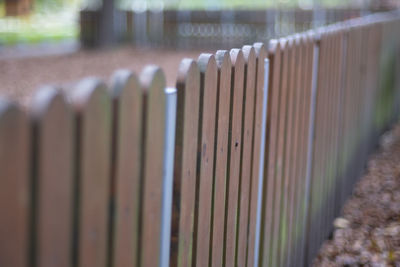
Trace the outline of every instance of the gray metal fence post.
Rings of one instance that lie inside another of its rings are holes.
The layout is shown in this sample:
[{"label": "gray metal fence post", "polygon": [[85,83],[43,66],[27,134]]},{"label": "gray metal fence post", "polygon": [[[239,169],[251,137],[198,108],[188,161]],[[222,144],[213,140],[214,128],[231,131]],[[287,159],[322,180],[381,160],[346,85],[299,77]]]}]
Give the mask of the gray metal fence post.
[{"label": "gray metal fence post", "polygon": [[254,267],[258,267],[260,237],[261,217],[262,201],[264,170],[265,145],[266,129],[267,110],[268,100],[268,94],[269,72],[269,59],[265,59],[264,64],[264,74],[263,105],[262,116],[261,137],[260,162],[259,167],[258,188],[257,205],[256,224],[255,239],[254,262]]},{"label": "gray metal fence post", "polygon": [[174,151],[175,143],[176,110],[177,108],[177,90],[174,88],[165,88],[166,100],[166,118],[165,141],[163,171],[162,207],[161,228],[160,263],[159,267],[169,267],[170,242],[171,228],[172,206],[173,182]]}]

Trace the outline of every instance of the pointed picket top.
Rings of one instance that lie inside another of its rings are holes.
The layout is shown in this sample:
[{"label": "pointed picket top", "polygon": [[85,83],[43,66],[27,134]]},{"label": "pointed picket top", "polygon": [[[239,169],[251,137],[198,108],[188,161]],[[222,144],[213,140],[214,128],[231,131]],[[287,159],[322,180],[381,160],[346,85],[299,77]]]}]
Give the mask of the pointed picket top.
[{"label": "pointed picket top", "polygon": [[198,176],[199,181],[198,196],[197,232],[196,241],[196,266],[205,266],[209,264],[209,259],[211,226],[213,178],[214,163],[215,129],[217,98],[217,86],[218,78],[216,61],[214,55],[210,54],[201,54],[198,59],[198,64],[201,74],[201,83],[200,129],[200,138],[199,142],[200,166]]},{"label": "pointed picket top", "polygon": [[[199,67],[200,72],[205,73],[209,74],[207,75],[213,75],[210,77],[216,76],[217,65],[216,60],[214,55],[207,53],[202,53],[198,58],[197,62]],[[215,71],[215,75],[214,73]]]},{"label": "pointed picket top", "polygon": [[141,215],[142,221],[141,223],[140,266],[158,266],[160,259],[161,210],[162,202],[163,169],[165,141],[164,137],[165,133],[165,109],[166,105],[165,86],[165,77],[163,72],[158,66],[146,66],[140,75],[140,84],[143,94],[143,108],[144,106],[143,114],[144,126],[142,140],[144,147],[142,157],[143,161],[142,170],[142,211]]},{"label": "pointed picket top", "polygon": [[140,200],[140,187],[141,181],[140,176],[142,157],[141,159],[142,137],[142,92],[138,80],[134,74],[127,70],[118,70],[113,74],[110,91],[113,102],[113,144],[112,181],[113,183],[115,204],[112,231],[112,251],[111,251],[113,266],[118,267],[129,265],[132,266],[136,265],[138,261],[139,220]]},{"label": "pointed picket top", "polygon": [[91,78],[87,78],[77,84],[71,94],[71,100],[75,113],[77,140],[78,147],[76,152],[75,163],[78,168],[76,173],[77,177],[76,184],[78,195],[76,198],[78,209],[77,221],[75,222],[77,236],[76,234],[74,241],[77,245],[74,252],[74,261],[81,266],[106,266],[107,261],[108,243],[108,224],[110,171],[111,143],[111,101],[105,85],[97,79]]},{"label": "pointed picket top", "polygon": [[262,225],[263,239],[260,246],[261,248],[261,252],[260,263],[267,266],[272,257],[272,242],[274,231],[273,227],[274,217],[274,205],[275,191],[274,189],[276,181],[274,178],[276,171],[276,164],[277,142],[278,138],[277,131],[279,120],[279,97],[281,78],[280,80],[282,60],[282,49],[281,42],[275,38],[274,40],[270,40],[268,47],[268,57],[270,61],[269,94],[268,99],[267,122],[266,145],[267,149],[265,157],[266,159],[264,172],[265,186],[265,196],[263,206],[263,218],[264,224]]},{"label": "pointed picket top", "polygon": [[231,49],[229,52],[232,64],[231,97],[232,113],[230,116],[230,123],[229,128],[231,135],[229,147],[230,152],[228,169],[229,173],[229,178],[227,186],[228,190],[226,218],[226,237],[225,262],[226,266],[235,266],[237,231],[238,202],[239,198],[239,185],[241,155],[242,141],[242,118],[243,108],[245,62],[243,53],[241,49]]},{"label": "pointed picket top", "polygon": [[197,147],[198,141],[199,114],[200,96],[200,72],[196,62],[192,59],[183,59],[179,66],[176,88],[177,88],[177,107],[176,130],[175,146],[174,169],[173,221],[172,226],[171,253],[170,266],[189,266],[192,262],[194,243],[193,237],[195,210],[196,182]]},{"label": "pointed picket top", "polygon": [[289,244],[291,251],[288,252],[289,258],[289,264],[293,264],[300,261],[299,254],[299,245],[301,241],[301,235],[299,230],[301,226],[301,222],[299,218],[301,214],[301,200],[298,198],[302,196],[301,190],[304,188],[305,176],[303,173],[304,168],[303,159],[305,158],[304,151],[304,145],[306,141],[305,128],[306,124],[305,117],[306,119],[305,109],[306,105],[305,101],[306,97],[306,91],[304,85],[305,78],[307,77],[306,70],[307,72],[306,61],[306,52],[304,40],[304,34],[296,34],[294,40],[295,52],[298,58],[295,67],[295,71],[297,75],[295,87],[297,98],[296,97],[295,125],[295,132],[298,132],[295,136],[294,153],[294,166],[291,172],[292,186],[291,190],[292,190],[290,202],[291,204],[291,232],[289,236]]},{"label": "pointed picket top", "polygon": [[0,202],[0,211],[3,216],[0,216],[0,265],[3,266],[23,267],[28,265],[29,261],[28,255],[29,241],[29,233],[30,221],[29,216],[31,207],[30,204],[31,197],[30,178],[30,146],[31,134],[28,120],[26,114],[14,103],[0,97]]},{"label": "pointed picket top", "polygon": [[36,235],[34,250],[36,257],[36,264],[39,266],[71,266],[71,245],[73,209],[73,189],[74,165],[73,161],[74,153],[74,128],[72,111],[63,94],[58,89],[49,86],[40,89],[36,94],[33,99],[31,107],[31,114],[34,127],[34,131],[35,137],[33,143],[36,166],[33,174],[35,186],[40,194],[36,195],[34,200],[36,213],[35,215]]},{"label": "pointed picket top", "polygon": [[230,108],[231,100],[231,78],[232,66],[229,54],[229,52],[225,50],[220,50],[216,52],[216,58],[218,69],[218,92],[217,115],[218,113],[216,135],[217,133],[217,142],[215,148],[215,169],[214,192],[213,223],[212,250],[212,259],[211,266],[223,266],[223,250],[224,236],[225,218],[224,214],[226,209],[227,182],[228,176],[228,152]]},{"label": "pointed picket top", "polygon": [[288,44],[288,38],[286,37],[281,37],[279,40],[280,45],[282,50],[285,50]]},{"label": "pointed picket top", "polygon": [[283,243],[285,243],[282,254],[284,263],[288,265],[291,258],[291,244],[292,238],[291,234],[292,232],[291,228],[293,225],[293,218],[292,214],[293,210],[293,206],[292,202],[295,188],[296,188],[295,183],[292,178],[293,178],[292,173],[294,172],[296,151],[297,147],[297,141],[296,137],[299,135],[297,127],[297,115],[300,113],[294,109],[298,109],[298,96],[299,96],[297,83],[299,79],[298,72],[300,70],[299,66],[300,58],[300,51],[297,45],[298,41],[298,33],[290,37],[288,44],[290,63],[289,69],[290,81],[288,87],[289,92],[288,109],[288,122],[285,131],[289,133],[286,138],[285,167],[285,183],[284,181],[285,195],[284,200],[285,205],[286,229],[282,232],[287,233]]},{"label": "pointed picket top", "polygon": [[243,132],[242,141],[242,157],[241,161],[242,165],[241,168],[240,188],[239,221],[237,263],[240,266],[246,266],[246,259],[248,239],[247,233],[249,220],[248,215],[248,211],[250,199],[252,152],[253,131],[255,91],[256,67],[256,59],[254,47],[245,44],[242,49],[245,61],[245,75],[243,105],[243,112],[242,110],[243,117],[242,134]]},{"label": "pointed picket top", "polygon": [[279,45],[279,48],[281,44],[280,44],[279,40],[275,39],[271,40],[270,39],[268,46],[268,54],[274,54],[278,48]]},{"label": "pointed picket top", "polygon": [[141,88],[149,93],[159,93],[160,91],[164,92],[165,82],[165,77],[164,73],[161,68],[155,65],[149,65],[144,68],[139,77]]},{"label": "pointed picket top", "polygon": [[287,120],[287,112],[289,92],[289,84],[290,80],[289,76],[290,62],[291,61],[290,54],[290,48],[289,44],[292,42],[286,38],[281,38],[280,41],[283,48],[281,52],[282,59],[281,64],[282,64],[281,81],[279,89],[279,117],[277,137],[276,173],[275,174],[276,185],[274,189],[276,192],[275,199],[276,199],[274,211],[275,211],[274,218],[274,228],[273,232],[275,236],[273,238],[273,245],[272,249],[273,253],[272,261],[271,265],[274,266],[280,263],[280,259],[282,250],[281,247],[283,244],[281,238],[287,225],[281,222],[284,221],[286,224],[285,215],[282,208],[285,203],[285,199],[281,194],[286,192],[283,190],[285,185],[284,183],[285,153],[285,146],[286,140],[285,136]]},{"label": "pointed picket top", "polygon": [[100,80],[96,78],[85,78],[78,83],[73,89],[70,95],[71,102],[74,109],[79,112],[83,111],[88,108],[89,102],[94,101],[98,97],[104,97],[108,95],[106,87],[104,83]]},{"label": "pointed picket top", "polygon": [[263,112],[264,98],[264,93],[265,60],[267,57],[267,52],[263,43],[255,43],[253,46],[255,50],[256,58],[256,94],[255,99],[254,140],[252,170],[252,181],[250,209],[249,236],[249,250],[247,260],[247,266],[254,266],[258,264],[259,252],[260,231],[261,213],[261,203],[263,182],[263,168],[264,162],[260,162],[261,152],[265,154],[265,147],[261,147],[263,138],[262,134],[263,124],[265,126],[265,121],[263,121]]}]

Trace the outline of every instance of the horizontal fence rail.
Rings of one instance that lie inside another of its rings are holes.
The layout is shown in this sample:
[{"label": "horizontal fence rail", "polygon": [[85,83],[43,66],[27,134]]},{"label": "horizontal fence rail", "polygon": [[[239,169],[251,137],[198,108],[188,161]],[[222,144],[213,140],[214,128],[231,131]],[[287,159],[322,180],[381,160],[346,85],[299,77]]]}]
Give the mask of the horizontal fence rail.
[{"label": "horizontal fence rail", "polygon": [[331,223],[348,197],[380,135],[398,118],[400,110],[400,16],[398,12],[375,14],[269,41],[227,50],[219,50],[214,54],[201,54],[198,59],[183,59],[179,67],[175,88],[167,88],[163,71],[155,66],[147,66],[138,77],[127,70],[116,71],[108,84],[94,78],[85,79],[72,88],[42,87],[26,109],[6,99],[0,99],[0,213],[0,267],[45,266],[255,266],[309,266],[316,255],[321,244],[332,231]]}]

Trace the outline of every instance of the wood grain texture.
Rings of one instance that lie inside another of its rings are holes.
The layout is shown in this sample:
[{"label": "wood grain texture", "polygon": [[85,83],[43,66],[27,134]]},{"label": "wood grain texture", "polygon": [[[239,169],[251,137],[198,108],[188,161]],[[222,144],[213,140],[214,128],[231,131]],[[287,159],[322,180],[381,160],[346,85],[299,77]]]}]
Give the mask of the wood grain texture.
[{"label": "wood grain texture", "polygon": [[106,266],[107,260],[108,236],[110,168],[111,128],[111,101],[104,85],[97,80],[89,78],[80,82],[72,93],[71,97],[72,103],[76,115],[76,128],[77,140],[76,155],[75,157],[77,169],[76,177],[77,203],[78,210],[76,210],[77,222],[77,235],[75,257],[78,266]]},{"label": "wood grain texture", "polygon": [[47,87],[40,90],[35,96],[33,100],[31,111],[35,137],[33,141],[34,152],[36,159],[36,164],[33,175],[35,180],[36,226],[34,230],[36,232],[35,253],[37,266],[43,266],[45,267],[56,266],[64,267],[71,266],[72,231],[73,201],[73,186],[74,166],[73,162],[74,150],[74,128],[72,112],[71,108],[67,104],[63,95],[58,92],[55,88]]},{"label": "wood grain texture", "polygon": [[343,94],[342,99],[342,113],[341,142],[340,165],[343,172],[341,191],[341,203],[343,204],[347,197],[346,193],[347,181],[347,175],[346,170],[347,168],[345,160],[348,148],[347,143],[347,132],[348,126],[347,128],[349,117],[348,119],[347,113],[349,108],[348,105],[349,104],[348,97],[349,90],[348,89],[348,77],[350,70],[348,70],[350,58],[347,56],[349,51],[349,47],[348,32],[346,28],[343,33],[343,55],[342,78],[341,82],[342,84],[342,90]]},{"label": "wood grain texture", "polygon": [[142,131],[142,93],[136,76],[129,71],[125,70],[120,70],[115,72],[112,78],[112,85],[110,91],[112,99],[113,117],[113,134],[112,189],[114,204],[113,213],[112,250],[111,254],[113,266],[117,267],[126,266],[134,266],[138,264],[138,245],[140,198],[140,187],[141,185],[140,174],[142,163],[141,151]]},{"label": "wood grain texture", "polygon": [[31,138],[28,120],[25,114],[13,103],[1,98],[0,101],[0,209],[2,216],[0,216],[0,265],[6,267],[24,267],[28,265],[28,247],[29,243],[28,231],[30,222],[29,218],[30,208],[30,178],[29,174],[30,168],[30,142]]},{"label": "wood grain texture", "polygon": [[285,121],[285,129],[283,133],[285,141],[283,153],[282,178],[282,187],[281,220],[280,254],[280,263],[283,267],[287,265],[289,233],[290,221],[289,208],[290,202],[289,204],[290,191],[292,187],[290,176],[291,169],[293,165],[293,147],[294,125],[294,113],[296,93],[294,86],[296,82],[295,67],[297,54],[295,53],[293,37],[288,37],[287,44],[288,55],[287,80],[287,100],[285,104],[286,106],[285,113],[286,111]]},{"label": "wood grain texture", "polygon": [[344,174],[344,169],[341,160],[343,148],[342,149],[343,139],[344,117],[343,118],[344,112],[344,81],[345,61],[346,63],[345,54],[345,37],[343,29],[338,30],[340,35],[339,44],[339,52],[338,56],[339,60],[338,81],[338,92],[339,96],[338,103],[339,101],[338,128],[338,142],[337,147],[338,151],[337,156],[337,165],[339,177],[336,183],[336,212],[339,213],[342,206],[342,195],[343,191],[342,188],[344,181],[343,182]]},{"label": "wood grain texture", "polygon": [[142,155],[143,161],[142,204],[141,223],[140,266],[159,266],[160,241],[161,221],[161,213],[163,162],[165,140],[164,136],[165,132],[165,111],[166,99],[164,91],[165,85],[165,76],[159,67],[153,66],[148,66],[142,72],[140,76],[140,83],[144,96],[143,101],[144,111],[142,120],[144,120],[144,131],[143,135],[144,153]]},{"label": "wood grain texture", "polygon": [[244,65],[245,63],[243,53],[240,49],[233,49],[229,51],[232,64],[231,97],[231,101],[230,124],[229,129],[230,133],[229,144],[228,166],[229,178],[227,182],[228,193],[227,194],[226,229],[226,234],[225,238],[226,242],[225,251],[225,266],[235,266],[237,229],[239,188],[240,162],[242,137],[242,125],[243,97],[244,91],[243,87],[244,81]]},{"label": "wood grain texture", "polygon": [[174,173],[173,217],[171,245],[171,266],[191,266],[193,254],[193,237],[195,210],[196,180],[197,149],[199,116],[200,92],[200,73],[196,62],[191,59],[183,59],[179,67],[177,82],[177,114],[176,127],[175,150]]},{"label": "wood grain texture", "polygon": [[324,174],[326,166],[326,161],[324,160],[327,152],[326,148],[327,142],[326,143],[327,117],[327,111],[329,104],[327,101],[329,69],[329,49],[327,37],[327,33],[325,32],[321,35],[320,46],[320,63],[319,68],[320,70],[318,78],[318,89],[317,106],[319,106],[316,111],[316,115],[319,126],[315,134],[319,136],[319,144],[315,143],[315,145],[318,150],[318,155],[315,160],[315,164],[318,171],[315,177],[317,184],[317,189],[315,192],[315,197],[313,201],[314,208],[313,212],[317,218],[316,238],[315,246],[313,254],[315,256],[319,247],[323,232],[324,223],[323,222],[325,218],[324,214],[325,210],[320,209],[323,207],[325,194],[325,178]]},{"label": "wood grain texture", "polygon": [[284,157],[285,153],[285,133],[288,93],[288,82],[289,56],[287,43],[287,39],[280,39],[282,47],[282,66],[280,79],[281,79],[279,94],[279,106],[277,134],[277,150],[275,166],[276,170],[274,179],[276,180],[274,189],[275,193],[274,200],[275,200],[274,207],[274,213],[273,217],[274,221],[272,243],[271,266],[276,266],[280,264],[279,262],[281,250],[280,247],[281,237],[280,239],[282,223],[282,203],[283,197],[282,193],[283,181]]},{"label": "wood grain texture", "polygon": [[256,58],[256,69],[255,71],[256,75],[255,88],[256,88],[254,104],[254,116],[253,139],[252,169],[250,198],[249,225],[247,266],[254,266],[254,255],[256,234],[257,206],[259,186],[260,155],[261,149],[262,117],[264,93],[264,61],[267,56],[267,52],[263,43],[255,43],[253,46],[255,50]]},{"label": "wood grain texture", "polygon": [[303,231],[304,227],[305,213],[305,198],[306,178],[308,138],[308,133],[310,125],[311,95],[311,91],[312,61],[311,38],[305,34],[301,36],[300,44],[301,54],[300,82],[299,86],[300,94],[300,111],[299,118],[300,136],[298,140],[299,147],[296,170],[297,182],[295,197],[295,203],[297,203],[295,210],[296,225],[294,230],[294,234],[296,238],[295,253],[293,260],[293,263],[298,262],[303,262],[305,235]]},{"label": "wood grain texture", "polygon": [[[328,160],[330,161],[329,171],[330,175],[329,188],[328,200],[329,206],[329,221],[327,225],[326,235],[329,235],[329,232],[333,230],[332,226],[329,222],[333,221],[335,218],[335,211],[334,206],[337,175],[337,167],[336,144],[337,132],[338,128],[337,123],[338,106],[337,99],[338,92],[336,83],[337,79],[336,75],[338,62],[337,41],[337,32],[333,27],[332,34],[332,62],[331,85],[331,97],[332,107],[330,117],[331,115],[330,150],[330,156]],[[361,155],[361,160],[364,155]]]},{"label": "wood grain texture", "polygon": [[[312,209],[312,202],[314,198],[314,190],[316,183],[314,178],[314,174],[315,164],[314,160],[316,152],[316,141],[313,137],[312,146],[313,144],[311,155],[311,160],[310,183],[309,188],[310,186],[310,196],[306,204],[308,207],[308,214],[306,214],[307,218],[307,242],[314,242],[314,236],[311,232],[311,229],[315,229],[315,220],[314,215]],[[312,248],[312,244],[306,248],[306,261],[309,262]],[[314,135],[317,125],[315,125],[317,115],[315,115],[314,122],[310,120],[310,123],[314,123],[314,133],[308,133]],[[316,48],[317,50],[318,40],[313,40],[314,44],[313,50],[313,54]],[[318,91],[317,89],[315,98],[319,97],[318,96]],[[316,111],[318,103],[316,101],[315,106]],[[320,63],[320,55],[317,62]],[[314,62],[310,63],[314,66]],[[313,72],[313,77],[315,75]]]},{"label": "wood grain texture", "polygon": [[223,266],[224,237],[226,200],[228,166],[229,126],[231,95],[231,79],[232,65],[228,51],[218,50],[215,56],[218,68],[218,95],[217,112],[218,116],[217,120],[216,129],[215,164],[214,186],[213,203],[213,216],[212,233],[211,256],[211,266]]},{"label": "wood grain texture", "polygon": [[322,230],[322,218],[319,212],[319,208],[322,202],[321,197],[322,199],[323,182],[321,178],[323,170],[324,142],[325,115],[326,97],[326,89],[327,55],[328,57],[325,35],[321,35],[321,39],[319,43],[319,61],[318,66],[316,106],[315,115],[314,149],[313,164],[313,183],[311,206],[311,215],[314,222],[310,227],[313,238],[313,244],[310,250],[311,254],[308,258],[312,259],[318,248]]},{"label": "wood grain texture", "polygon": [[274,210],[275,192],[274,187],[276,183],[275,174],[276,168],[275,161],[277,146],[277,135],[279,107],[279,98],[282,55],[280,42],[277,40],[271,40],[269,44],[268,57],[270,61],[268,102],[266,138],[266,142],[265,146],[266,152],[264,175],[263,202],[263,213],[262,217],[264,222],[262,225],[261,232],[263,240],[261,244],[262,257],[260,257],[262,267],[263,266],[269,266],[271,258],[272,252],[273,227],[274,219]]},{"label": "wood grain texture", "polygon": [[293,253],[291,257],[291,263],[300,262],[303,253],[302,248],[304,233],[302,233],[303,226],[304,204],[304,195],[306,179],[306,171],[305,173],[307,153],[306,149],[307,145],[307,140],[308,118],[307,109],[310,104],[307,100],[309,97],[308,95],[309,89],[306,83],[309,70],[308,64],[309,58],[307,47],[308,38],[306,34],[301,34],[299,42],[300,64],[298,84],[297,84],[299,92],[298,121],[299,135],[297,139],[297,145],[298,145],[296,157],[296,166],[293,174],[296,184],[294,194],[294,219],[293,236],[294,240]]},{"label": "wood grain texture", "polygon": [[319,168],[320,168],[318,177],[319,185],[316,202],[320,202],[316,206],[315,211],[318,217],[319,222],[316,249],[313,255],[316,255],[324,235],[327,216],[326,195],[328,191],[327,175],[327,156],[329,152],[329,126],[330,122],[328,119],[331,105],[328,100],[330,92],[329,93],[330,79],[330,72],[331,64],[330,60],[331,52],[331,45],[329,39],[329,33],[325,31],[321,38],[321,50],[325,55],[323,65],[324,67],[323,78],[320,89],[322,91],[321,104],[321,108],[318,113],[321,117],[321,126],[320,131],[321,141],[320,145]]},{"label": "wood grain texture", "polygon": [[[307,48],[308,58],[308,69],[310,70],[308,73],[306,83],[309,87],[307,87],[309,91],[309,95],[307,99],[310,103],[307,110],[308,128],[306,129],[307,133],[307,147],[306,145],[307,152],[310,145],[309,142],[310,141],[309,136],[315,133],[310,131],[310,124],[314,123],[315,117],[311,118],[313,96],[312,93],[313,79],[314,75],[313,71],[314,61],[317,61],[314,58],[314,52],[316,48],[316,43],[317,41],[315,35],[311,35],[308,44]],[[303,221],[303,223],[309,224],[311,214],[309,206],[310,206],[309,200],[308,196],[304,196],[304,202],[305,204],[303,217],[307,217]],[[305,247],[306,241],[308,242],[308,232],[305,232],[304,235],[302,246],[303,251],[302,255],[303,261],[301,262],[306,262],[307,256],[307,252],[308,248]],[[304,172],[307,176],[307,165],[309,160],[312,160],[313,150],[312,146],[310,151],[311,157],[310,159],[306,158]],[[310,169],[310,182],[309,180],[310,185],[304,184],[304,189],[306,193],[306,187],[310,186],[309,194],[312,194],[311,190],[312,180],[312,174]],[[305,225],[302,229],[306,229]]]},{"label": "wood grain texture", "polygon": [[254,106],[255,96],[256,88],[255,90],[256,76],[255,77],[256,69],[256,57],[254,47],[245,45],[242,49],[245,61],[245,77],[244,90],[243,105],[242,128],[242,146],[241,169],[240,183],[239,200],[239,210],[238,237],[237,266],[246,266],[247,256],[248,233],[250,193],[251,183],[251,175],[253,140]]},{"label": "wood grain texture", "polygon": [[197,217],[196,250],[195,266],[208,266],[210,257],[210,253],[212,201],[214,162],[215,130],[216,122],[217,92],[218,70],[215,58],[212,54],[201,54],[198,59],[198,64],[201,75],[200,88],[201,92],[200,105],[200,120],[199,133],[200,140],[198,150],[200,156],[198,170],[198,197],[197,201],[198,209]]},{"label": "wood grain texture", "polygon": [[300,123],[301,115],[301,95],[303,90],[301,87],[301,77],[302,63],[302,53],[300,41],[301,36],[295,35],[293,42],[293,52],[294,56],[293,63],[293,78],[292,87],[294,99],[293,98],[292,121],[292,131],[293,133],[291,138],[292,148],[290,154],[290,165],[291,165],[287,174],[289,187],[288,198],[288,240],[286,256],[287,265],[291,266],[295,253],[294,254],[296,239],[294,229],[297,223],[295,214],[297,209],[295,199],[298,186],[298,180],[302,178],[297,169],[298,162],[299,144],[298,140],[301,136]]}]

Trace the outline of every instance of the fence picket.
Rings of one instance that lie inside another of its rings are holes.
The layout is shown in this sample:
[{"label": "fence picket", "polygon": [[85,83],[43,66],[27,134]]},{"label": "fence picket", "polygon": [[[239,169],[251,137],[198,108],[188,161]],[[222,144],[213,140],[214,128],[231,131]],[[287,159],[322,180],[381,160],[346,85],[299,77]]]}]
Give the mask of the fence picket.
[{"label": "fence picket", "polygon": [[294,166],[291,174],[294,185],[292,203],[292,214],[291,241],[289,243],[291,247],[291,251],[289,253],[289,264],[294,265],[298,262],[300,262],[299,250],[302,239],[301,227],[302,225],[301,217],[303,210],[302,202],[300,198],[304,192],[302,189],[304,188],[305,174],[303,171],[304,167],[303,160],[306,156],[304,147],[306,140],[305,128],[307,124],[306,117],[307,119],[306,109],[307,105],[306,101],[307,89],[305,82],[308,74],[307,63],[308,56],[306,48],[306,39],[304,34],[297,36],[296,43],[297,53],[299,53],[297,74],[298,76],[296,85],[297,95],[297,110],[295,111],[296,117],[295,131],[298,133],[295,139]]},{"label": "fence picket", "polygon": [[200,73],[196,62],[190,59],[184,59],[180,64],[177,81],[177,118],[174,169],[174,183],[173,216],[171,247],[171,266],[191,266],[192,262],[193,248],[193,235],[195,212],[196,178],[197,147],[200,94]]},{"label": "fence picket", "polygon": [[110,164],[111,132],[111,102],[104,85],[96,79],[86,79],[79,83],[71,95],[72,103],[76,115],[76,133],[77,135],[75,163],[77,167],[76,172],[75,191],[75,228],[76,234],[74,242],[74,263],[80,266],[106,266],[107,260],[108,216],[109,206]]},{"label": "fence picket", "polygon": [[295,70],[296,59],[295,46],[293,37],[289,37],[287,45],[288,47],[288,65],[287,70],[288,72],[287,77],[288,81],[287,88],[286,116],[282,118],[286,120],[285,125],[285,132],[283,133],[285,140],[282,171],[282,191],[281,236],[281,248],[280,259],[282,266],[286,266],[288,257],[287,252],[288,252],[290,224],[290,204],[289,202],[290,192],[293,186],[290,177],[291,168],[293,165],[293,151],[294,121],[294,110],[296,106],[295,100],[296,96],[295,86],[296,82],[296,75]]},{"label": "fence picket", "polygon": [[30,165],[30,143],[29,124],[26,116],[17,105],[4,99],[0,99],[0,200],[0,209],[2,216],[0,216],[0,265],[6,267],[22,267],[27,266],[29,260],[28,256],[29,236],[28,230],[30,226],[30,218],[31,208],[29,203],[31,198],[30,177],[29,173]]},{"label": "fence picket", "polygon": [[280,264],[280,259],[281,251],[280,247],[282,239],[282,230],[284,229],[282,226],[282,209],[283,191],[282,187],[284,186],[283,181],[284,156],[285,142],[285,131],[287,110],[288,86],[288,81],[289,53],[287,39],[282,38],[280,40],[282,47],[282,61],[280,77],[279,102],[278,124],[277,131],[277,148],[275,160],[276,160],[275,165],[276,170],[274,178],[276,181],[274,188],[275,193],[274,198],[275,201],[274,206],[274,211],[273,220],[274,220],[272,245],[271,266],[276,266]]},{"label": "fence picket", "polygon": [[211,254],[211,266],[223,266],[223,258],[225,217],[224,215],[226,207],[226,187],[228,176],[227,162],[228,158],[229,119],[230,114],[231,92],[231,76],[232,66],[228,51],[220,50],[216,52],[216,60],[218,68],[218,81],[217,112],[218,116],[216,125],[216,129],[215,160],[214,188],[213,201],[213,214]]},{"label": "fence picket", "polygon": [[160,263],[160,249],[161,217],[163,174],[163,159],[165,143],[164,135],[165,131],[165,112],[166,98],[164,90],[165,88],[165,78],[163,73],[159,67],[153,66],[148,66],[142,72],[140,76],[140,85],[142,89],[143,97],[143,105],[144,107],[142,121],[143,128],[142,143],[144,147],[142,151],[143,167],[142,179],[143,179],[141,192],[142,192],[141,230],[140,245],[140,266],[158,266]]},{"label": "fence picket", "polygon": [[257,226],[257,213],[259,193],[260,165],[260,158],[261,146],[262,134],[264,90],[264,71],[265,59],[268,55],[263,43],[255,43],[253,46],[255,50],[256,58],[255,83],[254,110],[253,146],[251,179],[249,215],[249,226],[248,243],[247,262],[247,266],[252,267],[254,266],[255,254],[256,246],[256,235],[259,234],[256,230]]},{"label": "fence picket", "polygon": [[200,118],[198,150],[200,157],[198,169],[198,198],[196,202],[198,209],[197,218],[196,237],[195,266],[205,266],[209,264],[210,254],[210,245],[212,202],[213,179],[214,163],[215,130],[216,122],[217,92],[217,66],[214,55],[208,54],[201,54],[198,59],[198,63],[201,75],[200,88],[201,93],[200,102]]},{"label": "fence picket", "polygon": [[304,104],[303,110],[304,114],[303,123],[301,148],[300,177],[304,177],[301,181],[298,197],[299,209],[300,214],[298,215],[299,219],[299,226],[296,232],[301,236],[299,244],[297,247],[297,262],[305,263],[305,243],[307,239],[306,232],[306,226],[308,211],[307,205],[308,205],[307,199],[308,189],[308,173],[307,171],[309,154],[312,155],[312,151],[308,151],[312,141],[308,139],[313,136],[309,132],[311,126],[313,122],[311,119],[312,105],[313,105],[312,96],[313,65],[314,59],[314,43],[310,33],[303,36],[304,46],[303,52],[304,54],[304,67],[302,73],[303,77],[302,86],[304,90],[303,98]]},{"label": "fence picket", "polygon": [[33,174],[35,187],[34,201],[37,214],[34,218],[36,227],[33,230],[36,236],[34,243],[34,247],[36,256],[35,263],[39,266],[59,266],[64,267],[71,266],[72,230],[73,186],[74,166],[73,162],[74,150],[74,129],[72,111],[66,102],[62,94],[58,92],[55,88],[48,87],[42,89],[35,95],[32,105],[32,116],[34,136],[33,144],[35,159],[35,165]]},{"label": "fence picket", "polygon": [[115,205],[113,210],[112,249],[112,262],[115,267],[130,265],[131,266],[138,264],[138,235],[139,230],[140,186],[141,183],[140,176],[142,157],[141,156],[141,147],[142,133],[141,129],[142,121],[142,93],[137,78],[130,71],[124,70],[119,70],[113,74],[111,91],[113,114],[113,146],[112,192]]},{"label": "fence picket", "polygon": [[248,238],[250,193],[251,181],[252,153],[254,118],[254,104],[256,91],[255,86],[256,57],[254,48],[251,46],[244,46],[242,49],[245,61],[245,78],[244,89],[243,106],[242,129],[242,146],[241,169],[239,195],[239,199],[238,226],[237,265],[242,266],[246,265]]},{"label": "fence picket", "polygon": [[276,181],[274,178],[275,172],[275,158],[277,147],[277,132],[279,105],[280,74],[282,57],[281,46],[280,42],[274,40],[269,43],[268,57],[270,62],[268,102],[267,121],[267,132],[265,148],[266,152],[264,175],[263,204],[263,213],[262,217],[264,221],[261,231],[262,236],[261,249],[263,255],[260,259],[262,266],[269,266],[272,253],[272,245],[274,218],[274,196],[275,192],[274,188]]},{"label": "fence picket", "polygon": [[295,58],[293,64],[294,72],[293,70],[294,80],[292,84],[294,96],[293,119],[293,125],[292,146],[293,146],[291,154],[291,167],[288,174],[289,186],[289,195],[288,204],[289,208],[288,211],[289,217],[288,238],[287,261],[288,265],[292,266],[295,255],[295,246],[297,242],[295,235],[295,228],[297,224],[296,212],[297,210],[295,199],[297,195],[299,181],[302,177],[298,170],[298,164],[299,144],[298,139],[301,138],[300,120],[303,116],[301,108],[303,103],[301,102],[302,98],[303,88],[301,88],[301,83],[302,79],[301,72],[303,65],[303,57],[301,39],[301,35],[296,35],[294,38],[293,51]]},{"label": "fence picket", "polygon": [[244,92],[243,88],[244,80],[244,57],[243,52],[239,49],[232,49],[230,52],[230,56],[232,64],[231,97],[231,106],[229,131],[230,133],[229,141],[228,170],[228,177],[227,186],[228,190],[227,195],[226,225],[225,250],[225,266],[235,266],[237,231],[239,188],[240,162],[242,137],[242,117],[243,107],[242,105]]}]

